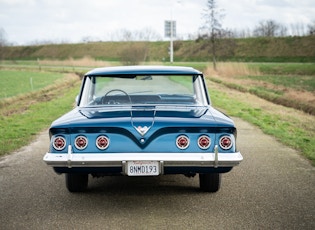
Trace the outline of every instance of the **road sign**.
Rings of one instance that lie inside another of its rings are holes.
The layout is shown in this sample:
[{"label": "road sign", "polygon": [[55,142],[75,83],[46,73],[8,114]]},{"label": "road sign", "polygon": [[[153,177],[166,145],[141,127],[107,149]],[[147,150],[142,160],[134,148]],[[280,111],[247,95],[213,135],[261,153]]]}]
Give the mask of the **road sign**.
[{"label": "road sign", "polygon": [[169,38],[174,37],[176,37],[176,21],[172,20],[165,20],[165,32],[164,30],[165,37]]}]

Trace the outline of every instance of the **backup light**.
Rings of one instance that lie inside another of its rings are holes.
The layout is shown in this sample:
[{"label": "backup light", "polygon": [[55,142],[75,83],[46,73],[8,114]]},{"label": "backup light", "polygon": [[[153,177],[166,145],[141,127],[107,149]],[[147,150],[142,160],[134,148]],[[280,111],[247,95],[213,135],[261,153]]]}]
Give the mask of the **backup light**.
[{"label": "backup light", "polygon": [[184,135],[181,135],[177,137],[176,142],[176,146],[180,149],[184,150],[184,149],[188,148],[188,147],[190,143],[189,139],[188,137]]},{"label": "backup light", "polygon": [[86,148],[88,144],[88,141],[86,137],[84,136],[79,136],[75,138],[75,147],[80,150],[82,150]]},{"label": "backup light", "polygon": [[66,141],[64,137],[60,136],[58,136],[54,138],[52,144],[53,144],[53,148],[56,150],[60,151],[64,149],[66,145]]}]

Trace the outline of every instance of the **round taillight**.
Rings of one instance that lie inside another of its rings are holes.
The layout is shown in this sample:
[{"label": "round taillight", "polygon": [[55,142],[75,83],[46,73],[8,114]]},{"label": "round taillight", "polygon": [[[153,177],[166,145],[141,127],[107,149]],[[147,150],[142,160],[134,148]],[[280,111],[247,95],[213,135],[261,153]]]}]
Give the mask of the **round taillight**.
[{"label": "round taillight", "polygon": [[198,140],[198,145],[200,149],[208,149],[210,147],[211,143],[211,139],[206,135],[203,135],[199,137]]},{"label": "round taillight", "polygon": [[59,151],[64,149],[66,146],[66,142],[65,138],[61,136],[58,136],[54,138],[52,143],[54,148],[55,149]]},{"label": "round taillight", "polygon": [[225,150],[227,150],[231,148],[233,143],[232,144],[232,140],[230,136],[222,136],[219,141],[220,147]]},{"label": "round taillight", "polygon": [[80,150],[82,150],[86,148],[88,144],[88,140],[87,139],[85,136],[77,136],[75,139],[75,147]]},{"label": "round taillight", "polygon": [[176,145],[178,148],[183,150],[184,149],[188,148],[190,142],[188,137],[184,135],[180,135],[182,136],[178,136],[176,140]]},{"label": "round taillight", "polygon": [[100,150],[104,150],[108,148],[110,141],[108,137],[104,136],[99,136],[96,140],[96,145]]}]

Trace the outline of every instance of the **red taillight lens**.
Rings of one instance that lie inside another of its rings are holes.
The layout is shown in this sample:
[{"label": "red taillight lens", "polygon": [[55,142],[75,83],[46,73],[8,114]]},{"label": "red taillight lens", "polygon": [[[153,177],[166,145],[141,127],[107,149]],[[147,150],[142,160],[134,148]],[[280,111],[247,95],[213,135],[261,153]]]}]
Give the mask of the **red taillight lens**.
[{"label": "red taillight lens", "polygon": [[104,136],[99,136],[96,140],[96,145],[100,150],[104,150],[108,148],[110,141],[108,137]]},{"label": "red taillight lens", "polygon": [[178,136],[176,140],[176,146],[180,149],[184,149],[188,148],[190,142],[188,137],[184,135],[180,135],[182,136]]},{"label": "red taillight lens", "polygon": [[225,150],[227,150],[231,148],[233,143],[232,144],[232,140],[230,136],[222,136],[219,141],[220,147]]},{"label": "red taillight lens", "polygon": [[66,141],[64,137],[60,136],[58,136],[54,138],[52,143],[53,143],[54,150],[55,149],[59,151],[64,149],[66,145]]},{"label": "red taillight lens", "polygon": [[82,150],[86,148],[88,144],[88,141],[86,137],[84,136],[79,136],[75,138],[75,147],[80,150]]},{"label": "red taillight lens", "polygon": [[206,135],[203,135],[199,137],[198,140],[198,144],[199,148],[204,149],[208,149],[210,147],[211,143],[211,139]]}]

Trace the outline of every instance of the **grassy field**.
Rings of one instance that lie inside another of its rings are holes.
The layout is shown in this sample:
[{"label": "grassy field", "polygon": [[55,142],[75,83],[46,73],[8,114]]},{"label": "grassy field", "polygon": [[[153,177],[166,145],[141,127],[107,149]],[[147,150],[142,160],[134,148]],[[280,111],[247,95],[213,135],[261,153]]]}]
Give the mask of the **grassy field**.
[{"label": "grassy field", "polygon": [[[303,67],[302,63],[294,69],[293,74],[286,74],[291,64],[281,64],[277,65],[270,63],[253,64],[233,63],[218,64],[218,71],[212,71],[211,64],[204,62],[192,62],[190,63],[174,63],[178,65],[191,66],[205,72],[209,89],[214,106],[224,111],[230,115],[240,117],[259,127],[266,133],[275,137],[281,142],[298,150],[315,164],[315,116],[287,106],[277,105],[276,97],[270,97],[268,101],[264,100],[266,94],[280,97],[284,96],[291,101],[298,100],[302,104],[307,104],[314,95],[314,81],[315,75],[311,74],[314,67],[307,64]],[[42,78],[49,78],[54,84],[43,85],[37,89],[19,96],[15,96],[8,98],[0,99],[0,136],[0,155],[7,154],[27,144],[41,130],[47,128],[54,119],[73,108],[74,99],[79,90],[80,79],[72,74],[61,74],[55,72],[87,72],[80,67],[85,66],[83,62],[80,66],[73,66],[65,71],[65,67],[55,67],[53,73],[41,71],[37,73]],[[35,61],[33,65],[28,63],[29,67],[27,73],[34,73],[30,69],[39,69]],[[57,63],[46,62],[42,69],[49,69]],[[9,73],[18,75],[25,72],[16,70]],[[25,77],[25,85],[29,86],[29,77]],[[12,76],[11,81],[17,81]]]},{"label": "grassy field", "polygon": [[[54,59],[58,60],[79,59],[89,56],[93,59],[111,61],[121,61],[125,53],[131,50],[133,55],[138,50],[141,54],[141,60],[152,62],[167,62],[169,59],[168,49],[169,45],[169,41],[163,41],[149,42],[145,41],[141,42],[133,42],[128,41],[124,42],[95,42],[76,44],[59,44],[45,45],[23,46],[11,46],[3,48],[3,55],[4,59],[13,60],[23,60]],[[257,61],[264,62],[270,61],[275,62],[314,62],[315,41],[314,36],[304,36],[302,37],[267,37],[263,38],[223,39],[217,41],[217,60],[223,60],[257,62]],[[174,41],[174,61],[206,61],[211,59],[211,46],[206,40]]]},{"label": "grassy field", "polygon": [[260,72],[267,75],[269,74],[276,75],[310,75],[314,76],[315,74],[315,64],[313,63],[248,63],[247,65],[251,68],[255,69],[259,69]]},{"label": "grassy field", "polygon": [[[251,64],[237,63],[223,63],[218,65],[218,71],[208,68],[207,72],[210,80],[224,85],[230,88],[244,92],[248,92],[275,103],[300,110],[310,114],[315,115],[315,64],[295,64],[289,63],[276,65],[272,63]],[[291,74],[286,74],[290,69],[294,69]]]},{"label": "grassy field", "polygon": [[[281,142],[298,150],[315,164],[315,118],[314,114],[315,94],[315,74],[307,76],[314,67],[307,64],[304,68],[301,63],[299,67],[299,75],[295,72],[294,74],[286,75],[286,71],[280,73],[278,69],[291,69],[290,64],[282,64],[278,67],[274,64],[268,64],[264,63],[253,66],[241,63],[223,63],[218,67],[218,71],[214,71],[210,66],[206,71],[206,75],[209,82],[209,86],[210,92],[214,105],[224,110],[229,115],[239,117],[261,128],[264,132],[275,137]],[[267,75],[263,72],[269,65]],[[271,69],[277,70],[273,73]]]},{"label": "grassy field", "polygon": [[[231,116],[239,117],[257,126],[265,133],[273,136],[286,145],[292,147],[311,160],[315,167],[315,120],[314,116],[288,108],[276,105],[267,101],[261,100],[254,95],[240,92],[240,91],[228,89],[223,85],[215,83],[210,83],[209,86],[213,105]],[[268,146],[266,146],[266,150],[268,150]]]},{"label": "grassy field", "polygon": [[1,90],[0,95],[0,99],[7,98],[28,93],[34,91],[38,90],[51,85],[59,79],[60,80],[63,76],[62,74],[54,73],[27,71],[5,70],[0,70],[0,86]]},{"label": "grassy field", "polygon": [[[73,106],[75,96],[78,94],[80,81],[78,76],[58,74],[54,73],[52,75],[56,75],[57,82],[50,80],[55,83],[45,87],[44,84],[41,88],[25,94],[15,96],[5,99],[0,99],[0,155],[5,155],[29,143],[39,131],[47,128],[51,122],[62,114],[70,110]],[[52,73],[46,73],[40,73],[42,78],[51,78]],[[11,81],[16,81],[13,77]],[[19,72],[19,75],[24,72]],[[12,91],[11,94],[15,94]]]}]

